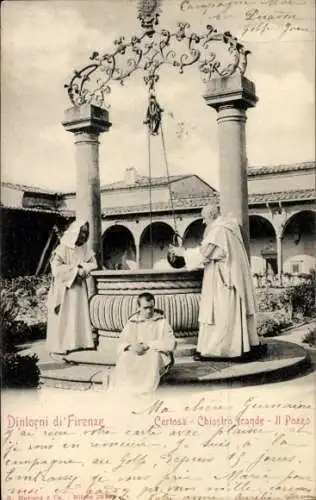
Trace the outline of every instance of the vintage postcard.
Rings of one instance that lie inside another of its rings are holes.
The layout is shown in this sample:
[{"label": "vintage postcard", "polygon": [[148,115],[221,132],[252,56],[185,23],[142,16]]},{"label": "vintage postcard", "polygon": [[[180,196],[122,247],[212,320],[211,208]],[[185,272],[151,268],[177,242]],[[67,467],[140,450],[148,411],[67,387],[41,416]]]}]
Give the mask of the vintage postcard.
[{"label": "vintage postcard", "polygon": [[1,261],[2,469],[1,498],[12,500],[316,500],[315,395],[316,340],[315,171],[315,3],[311,0],[9,0],[1,3],[1,121]]}]

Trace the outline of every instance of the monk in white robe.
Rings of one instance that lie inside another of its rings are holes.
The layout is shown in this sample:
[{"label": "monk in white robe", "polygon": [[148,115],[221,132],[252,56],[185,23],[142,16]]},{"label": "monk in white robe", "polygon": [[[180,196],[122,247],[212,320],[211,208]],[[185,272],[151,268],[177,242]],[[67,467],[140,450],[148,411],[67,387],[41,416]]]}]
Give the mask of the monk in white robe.
[{"label": "monk in white robe", "polygon": [[203,357],[236,358],[250,351],[252,346],[260,345],[256,327],[256,305],[252,274],[238,223],[233,217],[220,217],[216,205],[203,208],[202,214],[203,220],[207,224],[201,245],[194,249],[188,249],[172,247],[171,252],[175,255],[184,256],[186,267],[190,270],[200,267],[204,268],[199,315],[199,331],[196,358]]},{"label": "monk in white robe", "polygon": [[139,310],[129,319],[120,336],[117,353],[117,363],[110,380],[110,389],[122,389],[126,391],[130,394],[140,394],[151,393],[157,389],[161,378],[173,364],[173,351],[175,347],[175,340],[172,329],[162,312],[154,308],[155,304],[155,299],[150,293],[142,293],[138,298],[138,302]]},{"label": "monk in white robe", "polygon": [[49,353],[66,354],[71,351],[81,348],[93,348],[94,344],[89,314],[87,285],[86,281],[91,271],[97,268],[97,263],[93,252],[88,248],[87,243],[89,235],[89,223],[76,219],[62,237],[59,245],[55,250],[51,259],[52,281],[48,296],[48,308],[47,339],[46,343]]}]

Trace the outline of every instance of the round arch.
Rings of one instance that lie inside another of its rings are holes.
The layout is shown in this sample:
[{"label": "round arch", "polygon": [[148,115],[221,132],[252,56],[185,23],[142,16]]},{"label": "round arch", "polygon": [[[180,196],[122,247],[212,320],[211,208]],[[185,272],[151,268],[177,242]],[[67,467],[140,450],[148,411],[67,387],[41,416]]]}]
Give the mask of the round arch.
[{"label": "round arch", "polygon": [[139,249],[140,257],[140,262],[139,267],[143,269],[172,269],[167,260],[167,254],[169,245],[173,242],[174,230],[168,223],[155,221],[147,226],[143,231],[140,238],[140,245]]},{"label": "round arch", "polygon": [[203,219],[199,218],[188,225],[184,233],[183,240],[183,246],[186,248],[193,248],[198,246],[201,242],[203,237],[204,229]]},{"label": "round arch", "polygon": [[266,218],[260,215],[251,214],[249,218],[250,248],[251,266],[253,274],[268,275],[274,275],[278,272],[277,265],[277,255],[276,232],[271,222]]},{"label": "round arch", "polygon": [[283,254],[284,264],[283,269],[285,273],[296,274],[305,273],[309,273],[311,269],[315,268],[316,264],[314,244],[314,238],[316,226],[316,213],[312,210],[302,210],[292,215],[286,222],[282,232]]},{"label": "round arch", "polygon": [[316,210],[309,209],[307,210],[301,210],[297,211],[290,216],[286,221],[283,228],[282,237],[284,237],[287,232],[291,232],[295,229],[315,230]]},{"label": "round arch", "polygon": [[136,267],[136,249],[134,237],[130,230],[123,225],[115,225],[111,226],[103,233],[103,264],[106,269],[118,270],[123,269],[132,269]]}]

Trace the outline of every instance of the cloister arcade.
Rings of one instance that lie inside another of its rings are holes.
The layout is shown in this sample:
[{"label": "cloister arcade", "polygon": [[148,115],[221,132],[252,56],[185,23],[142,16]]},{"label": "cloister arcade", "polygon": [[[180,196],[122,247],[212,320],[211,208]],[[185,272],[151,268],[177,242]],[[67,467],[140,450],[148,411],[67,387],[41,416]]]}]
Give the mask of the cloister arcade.
[{"label": "cloister arcade", "polygon": [[[308,273],[315,265],[314,237],[315,231],[315,211],[313,207],[302,208],[290,207],[278,211],[269,209],[261,210],[256,210],[250,208],[250,249],[253,274],[272,275],[287,273],[293,274]],[[151,221],[148,214],[131,214],[120,220],[103,220],[103,256],[104,267],[110,269],[150,269],[170,269],[167,259],[167,252],[168,246],[172,241],[174,226],[173,219],[170,212],[154,216]],[[177,231],[183,239],[184,247],[191,248],[197,246],[201,241],[204,229],[200,212],[177,214]]]},{"label": "cloister arcade", "polygon": [[286,220],[283,230],[282,236],[283,242],[283,271],[285,272],[292,273],[309,272],[309,269],[315,266],[315,212],[311,210],[305,210],[296,213]]}]

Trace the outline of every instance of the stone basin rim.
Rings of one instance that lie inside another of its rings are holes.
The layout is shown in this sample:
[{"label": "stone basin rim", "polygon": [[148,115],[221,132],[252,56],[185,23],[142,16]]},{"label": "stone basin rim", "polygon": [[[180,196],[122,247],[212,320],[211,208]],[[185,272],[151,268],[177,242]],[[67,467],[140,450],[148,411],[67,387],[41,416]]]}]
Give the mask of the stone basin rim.
[{"label": "stone basin rim", "polygon": [[137,307],[137,296],[147,291],[156,297],[157,308],[163,310],[175,333],[180,337],[187,337],[198,330],[198,320],[199,300],[202,282],[202,274],[201,270],[188,271],[178,270],[160,270],[143,269],[139,270],[100,270],[92,272],[92,277],[95,281],[97,291],[90,299],[90,316],[93,327],[98,331],[119,332],[123,329],[128,319],[135,311]]},{"label": "stone basin rim", "polygon": [[193,271],[185,269],[164,270],[143,269],[139,270],[100,270],[91,272],[91,276],[96,278],[109,277],[113,277],[117,278],[121,276],[127,278],[125,277],[145,276],[143,277],[154,276],[174,276],[199,277],[203,275],[203,270],[193,270]]}]

